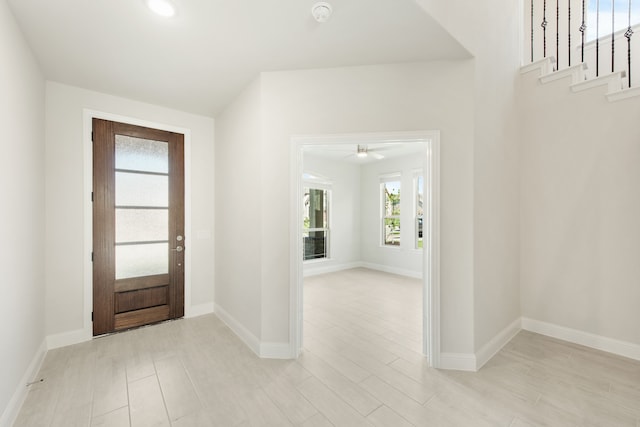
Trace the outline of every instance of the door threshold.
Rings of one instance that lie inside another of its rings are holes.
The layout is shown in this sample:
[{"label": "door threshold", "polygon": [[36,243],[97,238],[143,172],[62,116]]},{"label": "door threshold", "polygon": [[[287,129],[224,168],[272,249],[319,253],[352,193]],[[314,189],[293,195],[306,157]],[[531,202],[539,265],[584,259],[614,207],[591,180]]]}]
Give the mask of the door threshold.
[{"label": "door threshold", "polygon": [[164,320],[143,325],[128,328],[103,334],[97,335],[92,337],[92,339],[97,339],[106,337],[122,333],[145,328],[162,324],[172,322],[179,320],[184,319],[184,316],[179,318],[169,319]]}]

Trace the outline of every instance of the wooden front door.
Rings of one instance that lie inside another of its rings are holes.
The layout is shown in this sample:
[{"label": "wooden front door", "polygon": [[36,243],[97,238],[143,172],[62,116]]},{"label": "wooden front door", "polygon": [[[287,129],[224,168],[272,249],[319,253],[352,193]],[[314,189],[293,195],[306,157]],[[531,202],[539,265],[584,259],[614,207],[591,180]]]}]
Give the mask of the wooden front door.
[{"label": "wooden front door", "polygon": [[93,119],[93,336],[184,316],[184,135],[98,119]]}]

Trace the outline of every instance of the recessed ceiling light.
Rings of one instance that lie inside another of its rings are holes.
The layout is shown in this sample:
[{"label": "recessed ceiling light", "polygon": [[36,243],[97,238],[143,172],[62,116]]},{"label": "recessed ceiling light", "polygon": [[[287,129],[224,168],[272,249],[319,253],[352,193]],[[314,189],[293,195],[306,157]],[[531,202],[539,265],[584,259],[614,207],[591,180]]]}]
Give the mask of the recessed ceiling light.
[{"label": "recessed ceiling light", "polygon": [[176,14],[176,10],[173,4],[168,0],[146,0],[147,6],[155,13],[161,16],[166,17],[171,17]]}]

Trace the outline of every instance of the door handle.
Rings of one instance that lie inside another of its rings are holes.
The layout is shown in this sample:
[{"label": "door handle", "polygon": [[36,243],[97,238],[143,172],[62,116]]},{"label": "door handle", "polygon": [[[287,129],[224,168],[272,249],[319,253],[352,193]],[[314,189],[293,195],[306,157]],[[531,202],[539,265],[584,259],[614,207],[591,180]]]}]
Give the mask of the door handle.
[{"label": "door handle", "polygon": [[[182,252],[184,249],[184,247],[182,246],[178,246],[174,249],[171,250],[176,250],[178,252]],[[178,235],[176,238],[176,239],[178,242],[182,242],[184,239],[184,237],[182,235]]]}]

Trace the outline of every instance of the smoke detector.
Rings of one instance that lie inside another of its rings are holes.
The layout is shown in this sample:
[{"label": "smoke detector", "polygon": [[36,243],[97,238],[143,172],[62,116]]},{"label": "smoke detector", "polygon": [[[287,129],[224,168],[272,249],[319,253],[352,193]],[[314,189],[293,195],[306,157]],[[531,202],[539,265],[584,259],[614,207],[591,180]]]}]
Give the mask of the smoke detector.
[{"label": "smoke detector", "polygon": [[311,11],[312,15],[317,22],[322,23],[326,22],[330,17],[332,13],[332,8],[330,4],[326,2],[318,2],[313,5]]}]

